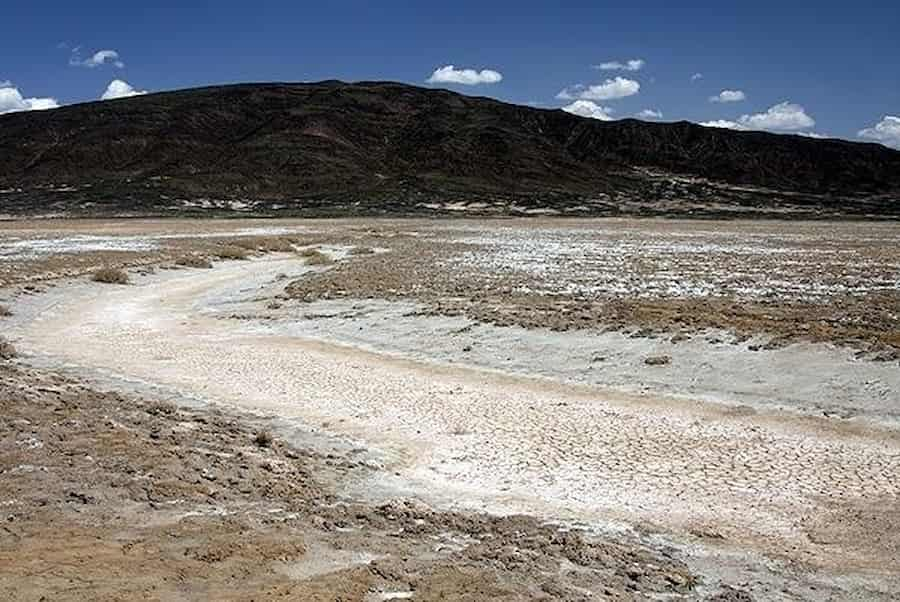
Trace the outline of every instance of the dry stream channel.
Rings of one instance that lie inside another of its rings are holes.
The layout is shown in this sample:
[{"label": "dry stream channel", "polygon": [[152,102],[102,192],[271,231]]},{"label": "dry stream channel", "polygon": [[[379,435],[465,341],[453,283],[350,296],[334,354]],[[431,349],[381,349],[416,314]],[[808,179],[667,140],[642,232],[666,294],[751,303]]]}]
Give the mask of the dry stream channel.
[{"label": "dry stream channel", "polygon": [[[638,530],[678,548],[700,572],[735,572],[750,581],[776,565],[809,572],[812,580],[889,597],[900,592],[900,421],[900,370],[896,361],[868,361],[845,347],[802,341],[766,350],[750,350],[759,337],[728,343],[698,336],[685,341],[593,329],[553,330],[484,324],[464,315],[449,316],[427,311],[414,299],[336,298],[300,303],[284,297],[285,286],[356,261],[353,243],[336,240],[319,248],[337,263],[315,268],[291,253],[273,253],[246,261],[226,261],[209,270],[163,270],[135,277],[131,286],[104,286],[79,279],[19,301],[7,332],[31,363],[65,370],[133,390],[193,399],[297,422],[304,429],[366,448],[381,468],[377,475],[346,485],[345,495],[382,500],[400,496],[418,498],[439,509],[531,514],[610,533]],[[512,261],[557,288],[565,286],[557,259],[541,267],[526,245],[529,234],[501,226],[512,238],[481,268],[493,272]],[[568,280],[571,289],[588,287],[580,272]],[[375,255],[392,253],[389,238],[377,245]],[[880,286],[891,292],[898,282],[887,279]],[[647,280],[648,288],[677,285]],[[606,269],[610,279],[621,276],[615,267]]]}]

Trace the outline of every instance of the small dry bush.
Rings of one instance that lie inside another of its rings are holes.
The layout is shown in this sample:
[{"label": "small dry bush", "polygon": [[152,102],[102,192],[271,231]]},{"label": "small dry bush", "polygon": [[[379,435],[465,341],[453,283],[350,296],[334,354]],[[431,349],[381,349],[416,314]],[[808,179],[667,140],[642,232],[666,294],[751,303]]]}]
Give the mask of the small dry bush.
[{"label": "small dry bush", "polygon": [[649,366],[660,366],[667,365],[671,363],[672,359],[669,355],[660,355],[656,356],[652,356],[645,358],[644,363]]},{"label": "small dry bush", "polygon": [[316,248],[308,248],[299,251],[299,255],[305,259],[307,265],[327,265],[333,263],[333,260],[326,254]]},{"label": "small dry bush", "polygon": [[236,246],[227,246],[219,249],[215,252],[215,256],[220,259],[231,260],[244,260],[248,258],[249,252],[247,249]]},{"label": "small dry bush", "polygon": [[129,276],[124,270],[117,268],[105,267],[94,272],[91,279],[96,282],[112,284],[127,284],[129,281]]},{"label": "small dry bush", "polygon": [[15,347],[4,338],[0,335],[0,360],[9,360],[15,358],[17,354]]},{"label": "small dry bush", "polygon": [[259,248],[260,250],[266,252],[293,252],[295,249],[293,240],[285,237],[270,237],[268,238],[262,239]]},{"label": "small dry bush", "polygon": [[262,430],[255,433],[254,442],[258,447],[267,448],[271,447],[273,443],[273,436],[268,431]]},{"label": "small dry bush", "polygon": [[6,306],[4,305],[0,305],[0,317],[8,317],[13,315],[12,311]]},{"label": "small dry bush", "polygon": [[207,257],[200,255],[187,255],[176,260],[176,265],[186,267],[208,269],[213,267],[212,262]]}]

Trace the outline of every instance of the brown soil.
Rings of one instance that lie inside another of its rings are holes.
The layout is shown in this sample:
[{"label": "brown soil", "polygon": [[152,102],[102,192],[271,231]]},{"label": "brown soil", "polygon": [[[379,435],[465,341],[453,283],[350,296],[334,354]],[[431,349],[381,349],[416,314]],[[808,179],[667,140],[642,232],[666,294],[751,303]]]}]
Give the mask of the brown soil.
[{"label": "brown soil", "polygon": [[[542,327],[560,331],[583,328],[624,331],[636,336],[662,336],[691,337],[715,329],[733,333],[733,342],[743,342],[757,334],[765,337],[764,347],[773,348],[800,341],[825,342],[851,347],[867,358],[885,361],[900,360],[900,291],[888,289],[861,294],[839,294],[803,299],[764,295],[753,299],[732,294],[700,297],[641,297],[625,294],[591,294],[541,289],[541,279],[513,272],[499,272],[466,265],[466,256],[490,252],[476,245],[453,241],[452,235],[440,240],[404,236],[399,232],[385,241],[385,232],[372,232],[362,243],[391,248],[387,253],[363,255],[292,283],[286,293],[303,301],[337,298],[379,298],[421,301],[429,314],[464,315],[479,321],[504,326]],[[788,259],[773,260],[773,270],[777,269],[804,283],[839,281],[843,266],[809,272],[791,267]],[[897,251],[878,247],[871,250],[871,278],[896,278]],[[662,255],[621,268],[638,275],[666,268],[647,264],[654,261],[664,265],[666,257]],[[711,263],[703,269],[739,271],[747,266]],[[790,225],[771,224],[774,234]]]},{"label": "brown soil", "polygon": [[[624,331],[636,336],[695,336],[712,328],[733,333],[734,343],[762,334],[767,340],[760,344],[772,348],[799,341],[827,342],[852,348],[868,359],[900,361],[900,291],[894,287],[861,293],[831,294],[808,299],[767,294],[748,297],[727,292],[711,296],[640,296],[619,293],[589,294],[559,290],[533,276],[512,271],[491,270],[468,263],[468,257],[491,254],[489,247],[466,241],[465,235],[506,228],[508,223],[539,238],[556,228],[589,230],[597,225],[614,224],[625,242],[653,243],[672,234],[709,234],[709,223],[624,220],[589,222],[537,219],[511,222],[486,222],[418,220],[343,221],[235,220],[28,221],[0,223],[0,240],[9,235],[24,238],[89,234],[120,235],[205,234],[201,237],[165,239],[158,250],[135,252],[109,251],[36,257],[23,261],[0,261],[0,288],[91,274],[101,267],[150,269],[186,265],[186,255],[239,259],[261,253],[286,251],[328,243],[350,245],[353,258],[291,284],[286,293],[302,301],[332,298],[379,298],[421,301],[429,313],[463,315],[488,323],[563,330],[590,328]],[[727,252],[712,256],[699,251],[692,264],[674,267],[689,276],[709,271],[723,274],[738,285],[771,275],[806,285],[845,284],[862,281],[896,282],[900,277],[895,228],[853,223],[814,225],[783,222],[716,222],[712,242],[727,242],[738,236],[777,242],[802,234],[813,239],[796,244],[793,253],[751,258]],[[615,269],[640,279],[673,269],[666,252],[651,252],[631,257]],[[302,224],[311,231],[293,235],[204,237],[250,227],[290,227]],[[822,247],[838,257],[852,256],[855,262],[820,264],[814,259]],[[578,266],[572,267],[571,278],[578,282]],[[814,258],[805,262],[797,261],[798,257]],[[389,252],[369,253],[374,248]]]},{"label": "brown soil", "polygon": [[318,244],[328,239],[319,232],[294,236],[236,235],[231,233],[246,228],[278,227],[286,224],[295,225],[299,222],[282,222],[271,220],[224,220],[220,221],[180,220],[130,220],[108,221],[78,220],[71,221],[35,220],[31,221],[0,222],[0,244],[9,236],[24,240],[31,239],[79,236],[83,235],[136,236],[180,235],[184,238],[160,239],[158,249],[135,251],[100,251],[48,254],[0,262],[0,289],[14,286],[50,284],[60,279],[91,275],[102,268],[150,270],[158,268],[187,267],[203,267],[202,258],[244,259],[258,254],[294,250],[294,245]]},{"label": "brown soil", "polygon": [[279,599],[326,600],[367,600],[381,592],[414,592],[415,600],[585,600],[590,590],[610,599],[643,599],[652,594],[692,596],[698,578],[670,555],[630,543],[600,540],[549,526],[526,516],[497,517],[434,512],[410,500],[374,506],[336,497],[327,483],[362,476],[370,470],[363,461],[292,446],[281,438],[259,446],[253,421],[212,409],[180,409],[174,405],[101,391],[56,374],[7,365],[0,368],[0,478],[3,521],[0,530],[0,599],[108,600],[197,598],[223,600]]}]

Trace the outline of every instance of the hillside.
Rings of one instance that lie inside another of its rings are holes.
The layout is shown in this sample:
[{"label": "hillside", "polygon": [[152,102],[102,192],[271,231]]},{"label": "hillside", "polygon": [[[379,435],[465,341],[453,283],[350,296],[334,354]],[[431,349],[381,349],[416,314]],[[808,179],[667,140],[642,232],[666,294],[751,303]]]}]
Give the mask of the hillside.
[{"label": "hillside", "polygon": [[558,110],[543,110],[401,84],[324,82],[315,84],[247,84],[193,89],[70,106],[51,111],[0,115],[0,214],[166,214],[243,212],[309,215],[513,214],[554,213],[567,215],[654,214],[708,216],[900,216],[900,152],[870,144],[708,128],[689,123],[603,122],[577,117]]}]

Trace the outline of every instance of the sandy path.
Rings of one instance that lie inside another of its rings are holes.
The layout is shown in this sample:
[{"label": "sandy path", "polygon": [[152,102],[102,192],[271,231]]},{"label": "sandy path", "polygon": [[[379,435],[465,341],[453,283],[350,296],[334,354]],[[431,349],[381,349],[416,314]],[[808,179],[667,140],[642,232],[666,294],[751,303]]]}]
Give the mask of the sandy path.
[{"label": "sandy path", "polygon": [[557,517],[649,523],[671,533],[717,533],[728,541],[792,558],[882,570],[895,540],[873,545],[865,540],[867,524],[846,518],[848,512],[882,507],[895,521],[900,491],[900,437],[896,431],[772,412],[749,415],[719,405],[642,397],[474,370],[418,363],[298,338],[266,334],[248,322],[226,319],[229,304],[253,295],[279,272],[300,273],[297,260],[269,259],[227,264],[210,271],[175,272],[156,276],[138,285],[119,288],[95,286],[76,288],[22,330],[19,345],[27,351],[51,355],[84,367],[169,386],[217,402],[293,417],[336,434],[354,437],[385,452],[389,468],[414,490],[461,506],[535,512]]}]

